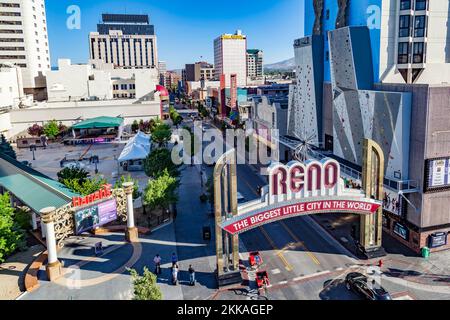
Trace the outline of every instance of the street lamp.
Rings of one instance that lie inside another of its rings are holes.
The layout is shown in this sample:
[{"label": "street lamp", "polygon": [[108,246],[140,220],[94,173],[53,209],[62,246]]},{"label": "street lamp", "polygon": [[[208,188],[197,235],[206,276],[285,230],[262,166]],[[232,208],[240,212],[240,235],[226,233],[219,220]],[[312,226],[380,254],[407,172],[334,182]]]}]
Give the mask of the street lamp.
[{"label": "street lamp", "polygon": [[35,155],[35,151],[37,151],[37,148],[35,144],[34,144],[30,146],[30,151],[32,152],[33,156],[33,161],[34,161],[36,160]]}]

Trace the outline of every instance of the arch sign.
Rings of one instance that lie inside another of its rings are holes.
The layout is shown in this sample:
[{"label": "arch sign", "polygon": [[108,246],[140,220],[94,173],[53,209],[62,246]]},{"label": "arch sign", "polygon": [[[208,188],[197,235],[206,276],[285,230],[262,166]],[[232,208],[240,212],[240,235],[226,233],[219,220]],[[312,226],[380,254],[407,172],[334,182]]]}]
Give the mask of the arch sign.
[{"label": "arch sign", "polygon": [[315,214],[338,213],[353,213],[363,215],[375,214],[382,205],[381,201],[368,198],[362,190],[346,189],[342,178],[339,163],[333,159],[327,158],[320,161],[308,161],[304,164],[296,161],[292,161],[286,165],[278,163],[269,167],[269,185],[263,188],[261,199],[243,204],[238,207],[238,214],[230,219],[226,219],[221,223],[221,228],[230,234],[236,235],[268,223],[297,216]]}]

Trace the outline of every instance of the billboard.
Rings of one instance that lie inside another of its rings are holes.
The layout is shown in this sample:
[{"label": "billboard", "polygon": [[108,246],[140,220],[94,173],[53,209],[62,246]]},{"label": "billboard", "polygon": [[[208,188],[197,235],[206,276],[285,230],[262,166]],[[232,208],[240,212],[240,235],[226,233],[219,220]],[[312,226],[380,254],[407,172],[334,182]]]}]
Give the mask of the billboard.
[{"label": "billboard", "polygon": [[231,74],[230,78],[231,82],[230,88],[230,102],[229,106],[231,109],[235,109],[237,106],[237,75],[235,74]]},{"label": "billboard", "polygon": [[435,188],[450,187],[450,158],[428,160],[426,169],[427,171],[427,189],[431,188]]},{"label": "billboard", "polygon": [[75,226],[75,232],[77,235],[116,220],[117,218],[117,204],[115,199],[111,199],[91,206],[78,209],[74,214]]},{"label": "billboard", "polygon": [[387,188],[384,188],[383,193],[384,191],[383,202],[383,210],[385,210],[398,216],[402,216],[402,201],[401,197],[398,193]]}]

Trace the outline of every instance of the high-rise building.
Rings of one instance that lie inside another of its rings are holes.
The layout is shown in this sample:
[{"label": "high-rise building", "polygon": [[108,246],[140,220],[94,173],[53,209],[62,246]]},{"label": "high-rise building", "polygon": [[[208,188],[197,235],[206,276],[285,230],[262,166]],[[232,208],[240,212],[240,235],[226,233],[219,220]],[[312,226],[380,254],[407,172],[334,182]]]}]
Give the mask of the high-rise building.
[{"label": "high-rise building", "polygon": [[92,60],[101,60],[107,63],[111,63],[118,67],[145,68],[158,68],[157,42],[157,38],[154,31],[154,26],[150,25],[148,15],[112,14],[102,14],[102,23],[97,25],[97,32],[91,32],[89,36],[90,50],[90,56]]},{"label": "high-rise building", "polygon": [[[383,151],[385,160],[383,215],[383,229],[418,253],[425,245],[435,250],[450,248],[450,217],[448,211],[450,204],[450,134],[447,127],[450,122],[450,39],[448,35],[450,0],[435,1],[423,0],[401,0],[321,1],[305,0],[305,37],[295,40],[294,45],[297,81],[290,89],[288,124],[288,137],[311,140],[310,143],[333,152],[343,167],[348,166],[350,178],[358,181],[362,164],[363,140],[367,138],[376,141]],[[290,145],[289,139],[281,143]]]},{"label": "high-rise building", "polygon": [[167,69],[167,65],[165,61],[160,61],[158,62],[159,80],[160,85],[165,85],[165,80]]},{"label": "high-rise building", "polygon": [[234,34],[224,34],[214,40],[214,50],[215,78],[218,80],[223,73],[225,76],[225,83],[227,87],[230,86],[230,74],[237,74],[237,85],[240,87],[246,86],[247,82],[247,37],[239,30]]},{"label": "high-rise building", "polygon": [[206,62],[197,62],[193,64],[186,64],[185,67],[185,81],[199,81],[202,79],[209,81],[209,80],[213,80],[215,75],[214,72],[215,72],[214,65],[210,64]]},{"label": "high-rise building", "polygon": [[0,0],[0,63],[7,62],[17,65],[21,68],[24,90],[25,94],[33,94],[37,100],[45,99],[45,72],[50,69],[50,60],[48,39],[46,10],[44,0]]},{"label": "high-rise building", "polygon": [[263,51],[258,49],[251,49],[247,50],[247,76],[251,79],[259,79],[263,77],[264,76],[263,69]]}]

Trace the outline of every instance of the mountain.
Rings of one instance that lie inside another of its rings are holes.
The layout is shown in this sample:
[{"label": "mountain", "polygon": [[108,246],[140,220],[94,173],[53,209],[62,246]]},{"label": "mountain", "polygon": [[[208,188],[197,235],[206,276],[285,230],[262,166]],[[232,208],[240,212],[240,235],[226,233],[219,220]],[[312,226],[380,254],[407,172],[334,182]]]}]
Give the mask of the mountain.
[{"label": "mountain", "polygon": [[295,58],[290,58],[292,59],[285,60],[277,63],[265,65],[264,68],[266,70],[271,71],[276,70],[291,71],[295,69]]}]

